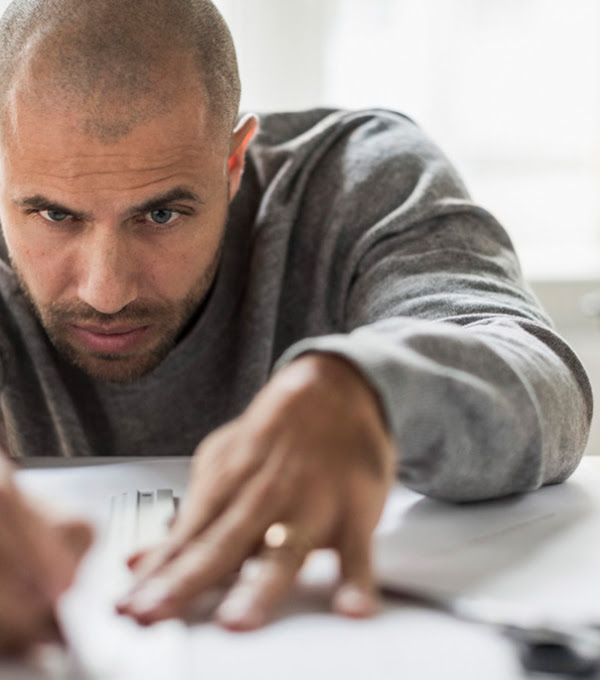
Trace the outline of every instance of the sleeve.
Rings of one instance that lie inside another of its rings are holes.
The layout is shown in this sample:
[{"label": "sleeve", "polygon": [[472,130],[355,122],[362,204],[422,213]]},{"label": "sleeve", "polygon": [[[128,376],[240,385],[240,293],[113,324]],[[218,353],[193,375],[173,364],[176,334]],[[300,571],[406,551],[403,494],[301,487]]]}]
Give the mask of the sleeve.
[{"label": "sleeve", "polygon": [[[319,186],[323,186],[329,172],[337,171],[336,186],[344,186],[344,200],[337,199],[335,213],[327,215],[328,229],[336,232],[344,254],[344,270],[329,287],[336,290],[340,332],[301,340],[285,351],[276,368],[311,350],[339,354],[354,364],[378,392],[399,452],[399,474],[404,483],[423,494],[450,501],[473,501],[528,491],[545,484],[563,481],[577,466],[587,440],[592,411],[591,387],[578,358],[554,329],[521,277],[518,261],[506,232],[490,214],[472,202],[448,160],[414,126],[408,147],[405,121],[401,133],[394,132],[394,122],[378,123],[368,131],[356,132],[338,148],[329,168],[320,167]],[[361,232],[346,225],[355,223],[361,214]],[[377,209],[369,208],[376,193]]]}]

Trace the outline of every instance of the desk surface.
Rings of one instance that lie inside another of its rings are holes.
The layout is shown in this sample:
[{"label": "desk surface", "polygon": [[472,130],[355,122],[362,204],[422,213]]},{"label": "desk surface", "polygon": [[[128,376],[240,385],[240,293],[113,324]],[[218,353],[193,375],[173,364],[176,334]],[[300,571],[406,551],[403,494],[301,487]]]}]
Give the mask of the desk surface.
[{"label": "desk surface", "polygon": [[[308,675],[317,678],[438,680],[442,678],[468,680],[506,680],[525,677],[511,643],[491,630],[413,605],[384,603],[379,617],[363,622],[343,620],[329,613],[327,599],[336,568],[330,553],[315,553],[304,570],[298,589],[274,622],[262,630],[244,634],[226,633],[203,619],[189,626],[174,620],[145,630],[113,613],[112,603],[127,584],[128,575],[119,556],[107,553],[105,535],[111,498],[119,493],[168,487],[184,493],[188,460],[178,459],[19,472],[19,480],[25,489],[86,514],[98,527],[99,540],[84,564],[79,579],[62,604],[62,616],[69,638],[88,669],[96,671],[87,677],[109,680],[218,678],[305,679]],[[600,589],[597,585],[600,561],[600,459],[586,459],[569,482],[522,497],[458,507],[429,500],[398,485],[391,494],[374,540],[376,564],[381,582],[424,586],[455,595],[483,596],[526,607],[553,618],[600,621]],[[2,680],[62,677],[19,666],[0,666]]]}]

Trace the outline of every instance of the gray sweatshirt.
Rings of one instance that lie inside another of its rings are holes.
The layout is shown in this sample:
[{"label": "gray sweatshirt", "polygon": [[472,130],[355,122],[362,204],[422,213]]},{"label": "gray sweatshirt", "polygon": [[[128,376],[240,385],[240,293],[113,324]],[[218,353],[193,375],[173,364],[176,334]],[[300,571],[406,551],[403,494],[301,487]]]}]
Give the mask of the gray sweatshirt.
[{"label": "gray sweatshirt", "polygon": [[123,385],[96,381],[61,359],[25,301],[9,264],[0,264],[0,363],[2,429],[0,441],[13,456],[188,455],[212,429],[241,413],[277,367],[310,350],[333,352],[350,360],[378,392],[399,452],[399,475],[407,485],[425,494],[452,500],[474,500],[520,492],[565,479],[575,468],[586,444],[592,408],[591,388],[577,357],[557,334],[524,283],[508,235],[488,212],[474,204],[448,161],[411,120],[395,113],[372,110],[357,112],[320,110],[262,116],[260,132],[250,146],[242,186],[230,209],[223,256],[213,290],[191,327],[156,370],[134,383]]}]

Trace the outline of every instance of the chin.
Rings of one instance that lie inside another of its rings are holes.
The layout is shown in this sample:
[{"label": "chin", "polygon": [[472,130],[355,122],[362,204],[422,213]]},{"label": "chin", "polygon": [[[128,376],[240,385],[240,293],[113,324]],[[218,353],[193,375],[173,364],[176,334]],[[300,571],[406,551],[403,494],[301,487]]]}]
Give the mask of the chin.
[{"label": "chin", "polygon": [[100,381],[118,384],[130,384],[139,380],[152,372],[157,365],[156,363],[139,365],[134,364],[130,365],[122,360],[103,359],[92,362],[76,362],[77,366],[93,379]]},{"label": "chin", "polygon": [[132,383],[142,378],[152,372],[157,366],[160,361],[147,362],[132,361],[127,359],[107,357],[91,359],[75,359],[72,357],[68,357],[69,361],[93,379],[105,382],[121,384],[127,384]]},{"label": "chin", "polygon": [[56,345],[57,350],[67,361],[85,373],[94,380],[118,384],[128,384],[133,383],[151,373],[161,363],[168,353],[171,346],[147,352],[139,356],[95,355],[78,351],[69,345],[65,346]]}]

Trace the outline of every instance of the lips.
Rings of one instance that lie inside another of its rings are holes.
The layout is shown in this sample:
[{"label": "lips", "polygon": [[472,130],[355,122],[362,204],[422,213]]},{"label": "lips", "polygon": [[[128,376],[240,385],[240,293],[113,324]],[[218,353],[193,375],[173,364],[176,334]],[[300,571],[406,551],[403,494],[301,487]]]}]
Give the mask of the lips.
[{"label": "lips", "polygon": [[122,325],[109,327],[89,325],[83,326],[73,325],[71,328],[78,339],[88,350],[95,353],[115,355],[128,353],[136,349],[144,340],[150,327],[148,326],[141,326],[135,327]]}]

